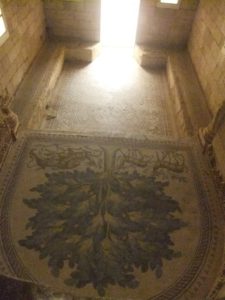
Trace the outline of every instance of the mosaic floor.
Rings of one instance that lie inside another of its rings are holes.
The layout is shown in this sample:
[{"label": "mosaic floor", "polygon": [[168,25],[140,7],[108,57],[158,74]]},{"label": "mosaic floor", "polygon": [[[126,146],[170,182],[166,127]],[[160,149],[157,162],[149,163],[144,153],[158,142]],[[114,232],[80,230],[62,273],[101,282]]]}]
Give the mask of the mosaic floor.
[{"label": "mosaic floor", "polygon": [[102,55],[89,65],[65,63],[62,73],[52,98],[52,107],[58,112],[57,118],[42,122],[42,129],[49,129],[82,132],[97,132],[116,133],[138,135],[142,134],[168,136],[175,135],[174,122],[169,102],[168,88],[165,76],[165,71],[151,71],[141,68],[127,50],[119,51],[115,49],[105,51]]},{"label": "mosaic floor", "polygon": [[222,223],[219,206],[209,180],[193,143],[169,142],[157,140],[136,140],[120,138],[92,138],[34,132],[28,134],[20,141],[7,169],[7,175],[3,176],[4,183],[1,198],[1,238],[1,269],[10,276],[21,278],[50,286],[57,290],[68,292],[80,297],[95,297],[102,296],[117,299],[205,299],[220,267],[220,258],[223,252],[223,234],[218,230]]},{"label": "mosaic floor", "polygon": [[179,140],[168,91],[165,72],[160,70],[150,71],[142,68],[124,52],[119,54],[114,50],[114,60],[108,51],[89,65],[65,63],[63,71],[53,94],[52,107],[57,113],[57,117],[42,122],[41,130],[22,133],[10,152],[0,177],[0,233],[0,274],[49,286],[56,292],[72,294],[76,300],[92,299],[118,300],[212,300],[208,296],[221,269],[224,249],[223,221],[222,210],[203,160],[202,153],[195,139]]},{"label": "mosaic floor", "polygon": [[222,216],[203,163],[197,145],[191,142],[168,142],[160,140],[90,137],[82,137],[64,134],[29,132],[18,142],[2,178],[1,203],[1,270],[8,275],[50,286],[55,290],[74,294],[78,297],[97,297],[101,296],[112,299],[132,299],[137,300],[158,299],[205,299],[220,268],[220,261],[223,251],[223,234],[219,230],[222,223]]}]

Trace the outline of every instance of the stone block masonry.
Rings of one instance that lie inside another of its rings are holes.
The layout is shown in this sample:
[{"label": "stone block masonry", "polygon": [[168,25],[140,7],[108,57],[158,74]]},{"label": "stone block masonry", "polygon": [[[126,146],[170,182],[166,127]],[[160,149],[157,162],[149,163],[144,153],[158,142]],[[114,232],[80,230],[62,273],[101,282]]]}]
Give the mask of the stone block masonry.
[{"label": "stone block masonry", "polygon": [[191,29],[192,24],[195,14],[198,2],[198,0],[183,0],[181,1],[179,9],[175,9],[160,7],[157,6],[158,0],[141,0],[140,5],[138,25],[137,34],[136,40],[137,44],[142,44],[151,46],[177,48],[183,48],[186,46]]},{"label": "stone block masonry", "polygon": [[[194,21],[191,35],[188,46],[190,54],[203,89],[207,99],[208,105],[212,114],[214,115],[221,104],[225,99],[225,0],[201,0],[196,15],[195,21]],[[223,125],[220,129],[219,133],[214,142],[214,146],[219,166],[225,179],[225,121]]]},{"label": "stone block masonry", "polygon": [[224,49],[225,45],[225,0],[205,0],[200,2],[199,8],[197,12],[195,22],[194,21],[191,37],[189,43],[189,51],[198,74],[201,83],[208,100],[208,104],[212,113],[216,111],[220,103],[224,100],[225,94],[225,53]]},{"label": "stone block masonry", "polygon": [[16,91],[25,74],[42,45],[45,39],[45,30],[44,19],[43,4],[41,0],[34,0],[30,1],[26,0],[19,1],[7,0],[2,0],[2,10],[4,14],[9,34],[9,37],[4,44],[0,46],[0,92],[6,88],[12,96]]},{"label": "stone block masonry", "polygon": [[47,27],[49,35],[53,37],[55,36],[60,37],[86,41],[91,42],[100,42],[100,24],[101,4],[101,0],[84,0],[68,1],[64,0],[60,1],[56,1],[46,0],[44,3]]}]

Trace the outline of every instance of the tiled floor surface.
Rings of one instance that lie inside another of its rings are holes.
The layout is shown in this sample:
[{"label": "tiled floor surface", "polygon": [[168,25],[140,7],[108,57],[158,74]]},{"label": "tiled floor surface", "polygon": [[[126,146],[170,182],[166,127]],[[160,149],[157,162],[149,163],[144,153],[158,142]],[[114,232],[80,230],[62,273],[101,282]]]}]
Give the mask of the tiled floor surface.
[{"label": "tiled floor surface", "polygon": [[[92,133],[108,135],[117,134],[124,136],[135,136],[142,135],[167,138],[173,137],[177,138],[176,119],[173,112],[166,79],[166,75],[164,70],[150,70],[140,67],[131,55],[128,55],[127,50],[107,49],[93,62],[89,64],[65,62],[63,70],[55,89],[54,89],[51,106],[57,114],[56,118],[47,119],[43,120],[41,129],[45,130],[64,131],[74,132],[84,134]],[[217,267],[217,261],[214,273]]]},{"label": "tiled floor surface", "polygon": [[131,50],[123,49],[107,49],[93,62],[89,64],[75,63],[65,63],[63,70],[53,94],[51,106],[57,111],[57,118],[43,121],[42,129],[47,129],[82,132],[99,132],[140,135],[141,134],[168,136],[175,135],[172,113],[169,104],[169,98],[165,72],[161,70],[150,71],[139,66],[132,56]]}]

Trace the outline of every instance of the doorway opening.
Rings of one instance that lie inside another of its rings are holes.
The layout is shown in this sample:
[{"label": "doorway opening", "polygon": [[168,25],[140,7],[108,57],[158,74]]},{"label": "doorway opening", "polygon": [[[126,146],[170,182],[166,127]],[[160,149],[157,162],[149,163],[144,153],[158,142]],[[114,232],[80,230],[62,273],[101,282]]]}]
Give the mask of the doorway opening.
[{"label": "doorway opening", "polygon": [[135,43],[137,24],[140,2],[140,0],[101,0],[101,43],[103,47],[120,47],[133,48]]}]

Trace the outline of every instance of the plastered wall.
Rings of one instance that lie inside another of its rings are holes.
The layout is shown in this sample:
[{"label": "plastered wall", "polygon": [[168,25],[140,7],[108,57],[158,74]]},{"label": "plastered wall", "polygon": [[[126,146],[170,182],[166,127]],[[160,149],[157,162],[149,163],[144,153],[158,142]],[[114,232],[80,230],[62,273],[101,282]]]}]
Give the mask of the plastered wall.
[{"label": "plastered wall", "polygon": [[7,24],[9,35],[9,37],[4,44],[0,46],[0,93],[3,89],[7,88],[10,94],[13,95],[17,89],[23,77],[43,43],[45,38],[45,29],[44,20],[43,5],[41,0],[0,0],[2,8]]}]

